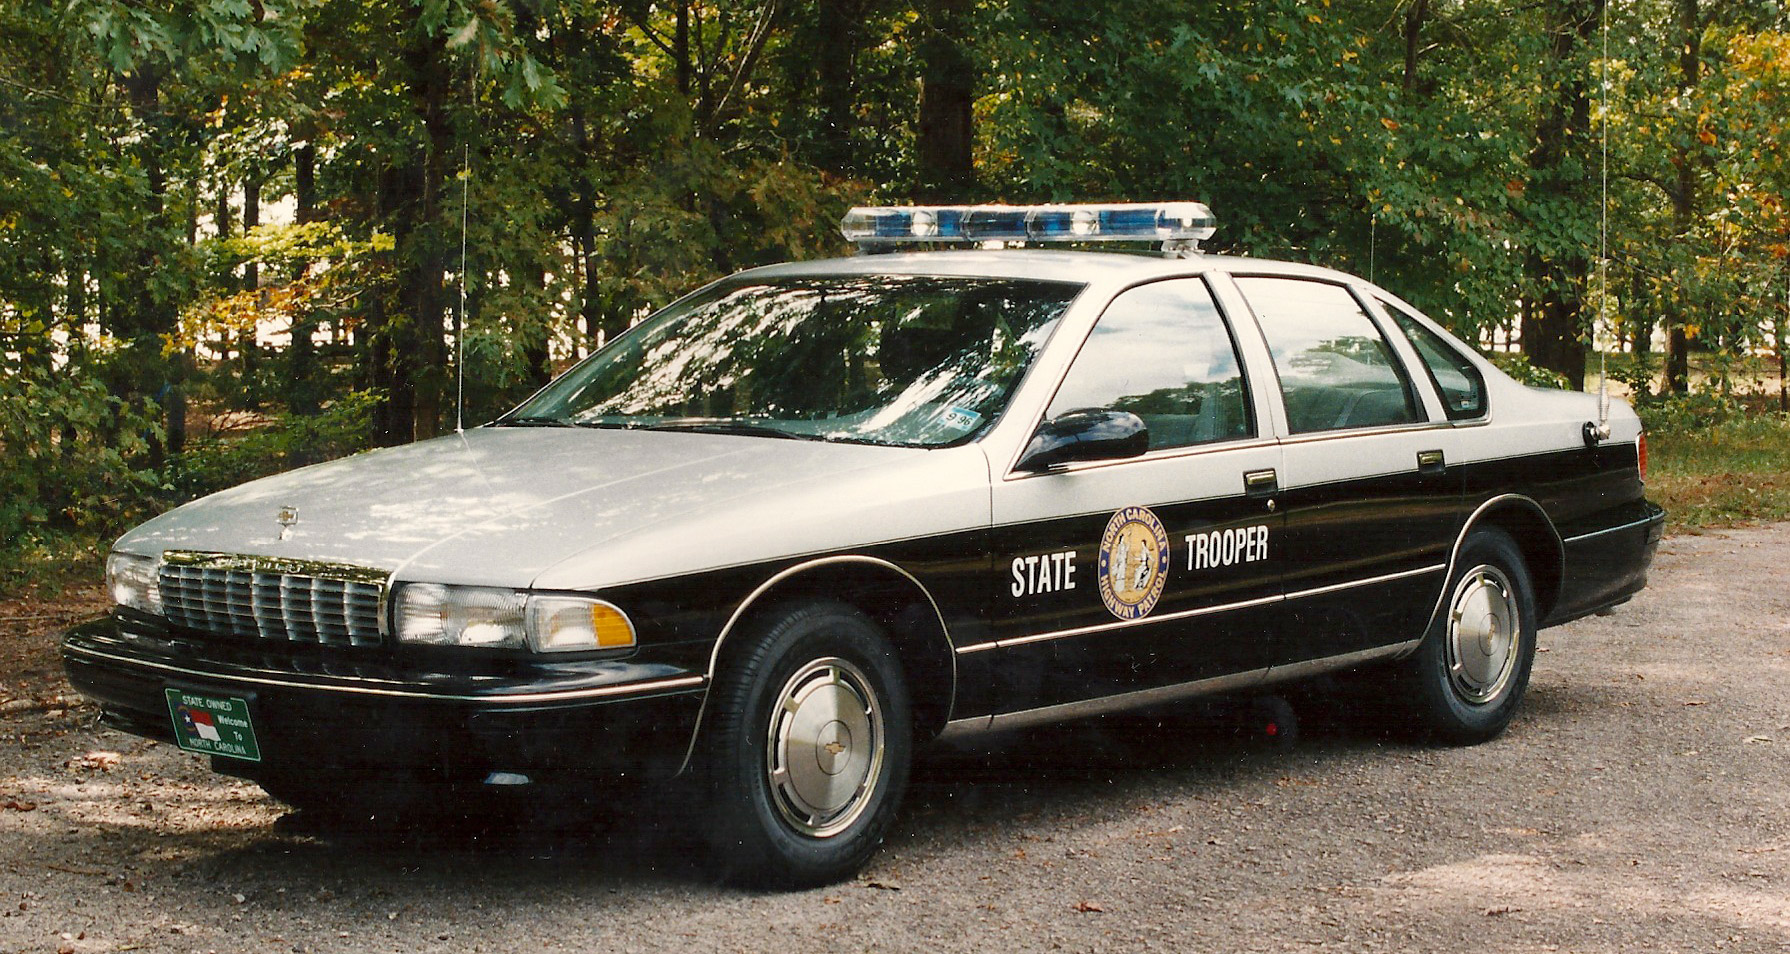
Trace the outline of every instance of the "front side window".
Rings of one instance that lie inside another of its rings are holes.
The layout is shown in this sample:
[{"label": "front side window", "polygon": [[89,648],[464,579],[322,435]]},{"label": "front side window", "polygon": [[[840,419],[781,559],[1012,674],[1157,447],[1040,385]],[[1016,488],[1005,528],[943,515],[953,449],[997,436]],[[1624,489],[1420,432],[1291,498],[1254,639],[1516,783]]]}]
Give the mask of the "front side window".
[{"label": "front side window", "polygon": [[1273,356],[1291,432],[1302,433],[1402,424],[1421,420],[1408,380],[1387,339],[1347,289],[1340,285],[1310,280],[1238,276],[1236,281],[1255,313]]},{"label": "front side window", "polygon": [[660,312],[567,373],[530,401],[496,423],[510,426],[575,426],[747,433],[774,437],[912,446],[940,446],[970,439],[991,425],[1081,286],[1071,283],[991,279],[873,275],[823,277],[723,284]]},{"label": "front side window", "polygon": [[1466,420],[1483,416],[1487,410],[1483,376],[1470,360],[1463,356],[1444,339],[1397,306],[1381,300],[1381,305],[1412,343],[1437,389],[1441,393],[1447,415],[1452,420]]},{"label": "front side window", "polygon": [[1072,410],[1092,408],[1128,411],[1140,417],[1148,428],[1150,450],[1183,447],[1252,435],[1245,384],[1235,345],[1205,283],[1199,279],[1176,279],[1144,285],[1121,293],[1108,307],[1076,357],[1047,413],[1052,418]]}]

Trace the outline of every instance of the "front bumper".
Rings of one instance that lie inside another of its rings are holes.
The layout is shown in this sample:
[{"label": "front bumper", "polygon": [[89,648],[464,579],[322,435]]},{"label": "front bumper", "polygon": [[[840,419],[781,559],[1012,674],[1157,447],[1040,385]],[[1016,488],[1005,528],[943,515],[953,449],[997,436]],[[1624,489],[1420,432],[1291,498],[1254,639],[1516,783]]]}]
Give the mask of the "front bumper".
[{"label": "front bumper", "polygon": [[63,658],[70,681],[79,692],[100,704],[104,723],[146,737],[172,742],[174,734],[164,690],[176,688],[246,699],[262,755],[260,764],[221,765],[234,774],[309,769],[464,780],[482,778],[492,772],[514,772],[542,779],[561,775],[663,778],[675,774],[685,760],[707,684],[703,674],[668,665],[618,659],[521,663],[479,671],[425,671],[380,657],[277,653],[253,644],[236,646],[169,635],[153,625],[115,616],[80,625],[63,636]]}]

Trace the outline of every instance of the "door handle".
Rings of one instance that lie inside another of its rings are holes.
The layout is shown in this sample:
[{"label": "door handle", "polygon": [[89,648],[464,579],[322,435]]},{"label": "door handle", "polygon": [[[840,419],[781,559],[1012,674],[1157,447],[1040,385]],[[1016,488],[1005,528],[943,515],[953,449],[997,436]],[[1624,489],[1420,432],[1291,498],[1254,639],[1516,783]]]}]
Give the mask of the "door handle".
[{"label": "door handle", "polygon": [[1273,469],[1264,469],[1255,471],[1245,472],[1243,478],[1246,495],[1252,497],[1261,497],[1271,495],[1278,490],[1277,472]]},{"label": "door handle", "polygon": [[1416,456],[1417,460],[1418,472],[1422,474],[1438,474],[1445,471],[1445,455],[1441,449],[1419,451]]}]

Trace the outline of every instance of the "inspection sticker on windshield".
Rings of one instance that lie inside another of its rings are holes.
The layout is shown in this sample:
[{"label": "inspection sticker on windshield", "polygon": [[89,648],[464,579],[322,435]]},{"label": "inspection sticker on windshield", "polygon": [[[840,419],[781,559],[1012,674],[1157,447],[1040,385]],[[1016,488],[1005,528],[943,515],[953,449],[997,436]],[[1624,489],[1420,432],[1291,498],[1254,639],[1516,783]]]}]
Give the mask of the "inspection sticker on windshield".
[{"label": "inspection sticker on windshield", "polygon": [[165,691],[178,746],[185,751],[210,755],[219,755],[259,762],[261,757],[249,714],[247,701],[239,698],[215,696],[172,688]]},{"label": "inspection sticker on windshield", "polygon": [[949,407],[944,414],[944,420],[946,424],[960,431],[966,432],[976,429],[983,416],[974,410],[956,407]]}]

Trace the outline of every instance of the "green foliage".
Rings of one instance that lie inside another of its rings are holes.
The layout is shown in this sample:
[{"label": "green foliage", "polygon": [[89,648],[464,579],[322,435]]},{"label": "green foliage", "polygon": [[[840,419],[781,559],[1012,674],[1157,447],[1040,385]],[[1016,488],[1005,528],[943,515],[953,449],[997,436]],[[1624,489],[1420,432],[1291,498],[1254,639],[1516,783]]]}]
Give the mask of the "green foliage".
[{"label": "green foliage", "polygon": [[1524,354],[1499,352],[1486,355],[1492,362],[1507,374],[1521,383],[1534,387],[1568,390],[1579,390],[1565,376],[1553,371],[1535,366]]},{"label": "green foliage", "polygon": [[157,475],[142,463],[150,442],[162,438],[154,416],[111,395],[97,377],[69,374],[43,366],[26,366],[0,371],[0,490],[0,572],[11,571],[27,554],[67,538],[88,539],[116,534],[149,513],[155,495],[162,489]]},{"label": "green foliage", "polygon": [[281,414],[268,421],[256,421],[245,427],[214,433],[195,440],[187,450],[169,462],[169,488],[176,500],[187,500],[282,471],[351,454],[368,447],[372,410],[379,396],[369,391],[349,392],[315,415],[300,416]]},{"label": "green foliage", "polygon": [[[1790,317],[1790,33],[1782,5],[1707,5],[1687,34],[1674,4],[1610,7],[1610,61],[1599,61],[1594,4],[1581,0],[1463,4],[1153,0],[1101,5],[1032,0],[670,0],[199,0],[183,4],[75,0],[0,5],[0,371],[6,393],[41,393],[77,426],[111,415],[102,444],[7,462],[0,522],[10,541],[104,532],[168,477],[182,495],[318,457],[431,433],[453,423],[456,325],[461,326],[469,423],[490,418],[590,349],[696,285],[741,267],[845,252],[835,224],[851,203],[907,201],[919,193],[922,148],[942,135],[918,120],[928,91],[967,88],[974,166],[958,201],[1207,200],[1222,223],[1212,249],[1337,266],[1378,280],[1470,340],[1510,336],[1523,314],[1564,325],[1568,347],[1592,342],[1602,147],[1610,148],[1608,305],[1626,343],[1671,328],[1695,351],[1694,391],[1645,410],[1661,434],[1727,426],[1759,357],[1782,351]],[[1659,357],[1610,364],[1641,405],[1659,388]],[[257,425],[182,445],[184,420],[212,421],[232,411]],[[1522,381],[1564,386],[1527,360],[1498,359]]]},{"label": "green foliage", "polygon": [[1637,410],[1650,434],[1676,437],[1696,435],[1749,419],[1766,422],[1763,426],[1767,432],[1783,431],[1782,420],[1771,425],[1771,415],[1758,415],[1755,408],[1736,396],[1715,391],[1704,390],[1680,395],[1662,395],[1658,399],[1637,405]]}]

